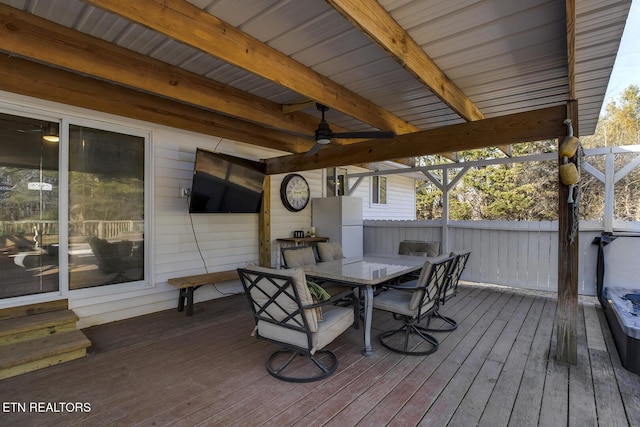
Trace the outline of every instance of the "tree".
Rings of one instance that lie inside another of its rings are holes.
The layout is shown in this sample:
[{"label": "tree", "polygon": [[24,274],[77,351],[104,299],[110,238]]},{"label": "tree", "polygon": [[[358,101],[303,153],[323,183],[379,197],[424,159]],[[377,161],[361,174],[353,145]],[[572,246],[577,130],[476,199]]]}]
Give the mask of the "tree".
[{"label": "tree", "polygon": [[[635,85],[630,85],[620,95],[606,106],[604,115],[599,119],[594,135],[581,138],[582,145],[586,148],[609,147],[640,144],[640,89]],[[616,218],[629,221],[640,221],[640,169],[636,169],[615,184],[614,204],[614,214]],[[581,214],[581,219],[602,219],[604,215],[604,185],[589,174],[583,174],[581,181],[581,191],[582,195]],[[616,172],[637,157],[637,152],[627,154],[616,154],[614,162]],[[597,156],[586,159],[592,166],[601,171],[605,171],[604,156]]]},{"label": "tree", "polygon": [[635,85],[630,85],[617,98],[613,100],[606,106],[604,116],[600,117],[593,136],[581,138],[581,142],[585,148],[605,147],[609,147],[640,144],[640,89]]},{"label": "tree", "polygon": [[[557,215],[557,185],[549,177],[558,175],[554,162],[537,162],[536,167],[531,167],[531,163],[517,163],[474,167],[467,171],[456,188],[450,193],[449,218],[457,220],[510,219],[527,220],[555,219]],[[420,189],[417,194],[417,219],[440,218],[442,213],[442,192],[432,185],[425,185],[424,180],[417,183]],[[503,157],[500,151],[494,148],[460,152],[460,163],[485,159]],[[542,151],[547,152],[555,149],[552,140],[528,144],[518,144],[513,147],[514,155],[524,155]]]},{"label": "tree", "polygon": [[[450,192],[449,217],[455,220],[473,220],[494,219],[535,221],[557,219],[558,199],[558,175],[557,160],[540,162],[513,163],[501,165],[490,165],[471,168],[463,177],[455,189]],[[640,145],[640,91],[636,85],[630,85],[618,98],[607,105],[605,109],[606,113],[600,118],[593,136],[581,137],[582,146],[586,148]],[[618,219],[640,221],[640,167],[615,184],[615,214]],[[581,172],[579,210],[582,219],[604,219],[604,188],[602,183],[586,172]],[[417,182],[417,219],[441,218],[442,213],[442,192],[426,180]],[[539,153],[557,152],[557,140],[550,140],[512,145],[513,157]],[[460,163],[505,156],[495,148],[460,152]],[[619,170],[637,157],[637,153],[615,155],[615,169]],[[595,156],[584,160],[604,172],[604,156]],[[438,158],[421,159],[421,164],[443,164],[445,160]]]}]

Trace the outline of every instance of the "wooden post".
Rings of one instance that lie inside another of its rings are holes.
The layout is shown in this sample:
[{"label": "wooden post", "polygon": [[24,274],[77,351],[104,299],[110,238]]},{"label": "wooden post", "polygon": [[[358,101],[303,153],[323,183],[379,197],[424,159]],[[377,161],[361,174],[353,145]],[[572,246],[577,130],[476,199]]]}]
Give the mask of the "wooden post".
[{"label": "wooden post", "polygon": [[[569,191],[570,187],[564,184],[558,179],[559,202],[558,259],[558,300],[556,316],[556,360],[567,363],[577,364],[577,331],[578,297],[578,221],[577,213],[578,204],[568,203]],[[578,135],[578,116],[577,101],[570,101],[567,105],[567,117],[571,119],[575,137]],[[558,147],[562,142],[565,136],[559,136]],[[559,166],[564,161],[559,157]]]},{"label": "wooden post", "polygon": [[449,254],[451,249],[449,247],[449,231],[448,226],[450,222],[449,213],[449,202],[450,200],[449,195],[450,191],[449,178],[449,168],[443,168],[442,181],[442,204],[443,208],[442,212],[441,237],[441,250],[440,248],[442,254]]},{"label": "wooden post", "polygon": [[270,222],[271,180],[271,176],[267,175],[264,180],[263,187],[263,194],[262,207],[259,216],[259,262],[261,266],[267,267],[271,267],[271,253]]}]

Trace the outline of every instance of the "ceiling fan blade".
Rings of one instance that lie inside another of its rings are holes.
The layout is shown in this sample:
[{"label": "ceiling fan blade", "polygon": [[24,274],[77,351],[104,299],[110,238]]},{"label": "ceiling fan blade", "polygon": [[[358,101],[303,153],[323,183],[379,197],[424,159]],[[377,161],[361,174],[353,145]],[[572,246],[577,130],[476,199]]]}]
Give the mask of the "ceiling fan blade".
[{"label": "ceiling fan blade", "polygon": [[333,138],[350,138],[373,139],[387,139],[395,137],[395,132],[391,131],[379,131],[359,132],[355,131],[353,132],[334,133],[330,136]]},{"label": "ceiling fan blade", "polygon": [[320,149],[322,146],[322,144],[316,144],[306,153],[305,153],[304,157],[308,157],[313,155],[317,153]]}]

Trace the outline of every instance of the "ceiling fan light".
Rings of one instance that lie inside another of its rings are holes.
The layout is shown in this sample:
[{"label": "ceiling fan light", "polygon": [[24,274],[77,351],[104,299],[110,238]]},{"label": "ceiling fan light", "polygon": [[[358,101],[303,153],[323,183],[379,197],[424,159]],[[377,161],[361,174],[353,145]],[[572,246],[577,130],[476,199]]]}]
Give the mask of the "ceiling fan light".
[{"label": "ceiling fan light", "polygon": [[57,124],[50,123],[45,130],[43,137],[44,140],[48,142],[57,143],[59,142],[59,133]]},{"label": "ceiling fan light", "polygon": [[330,143],[331,139],[327,137],[321,137],[317,139],[316,138],[316,143],[321,145],[325,145]]}]

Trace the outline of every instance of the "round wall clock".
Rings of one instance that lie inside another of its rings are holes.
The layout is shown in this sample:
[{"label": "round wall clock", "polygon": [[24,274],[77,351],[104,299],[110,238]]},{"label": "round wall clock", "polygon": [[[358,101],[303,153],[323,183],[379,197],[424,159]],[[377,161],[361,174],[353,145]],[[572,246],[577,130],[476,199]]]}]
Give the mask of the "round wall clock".
[{"label": "round wall clock", "polygon": [[280,190],[281,199],[284,205],[289,211],[296,212],[303,210],[309,202],[310,196],[310,188],[305,178],[298,174],[289,174],[283,179]]}]

